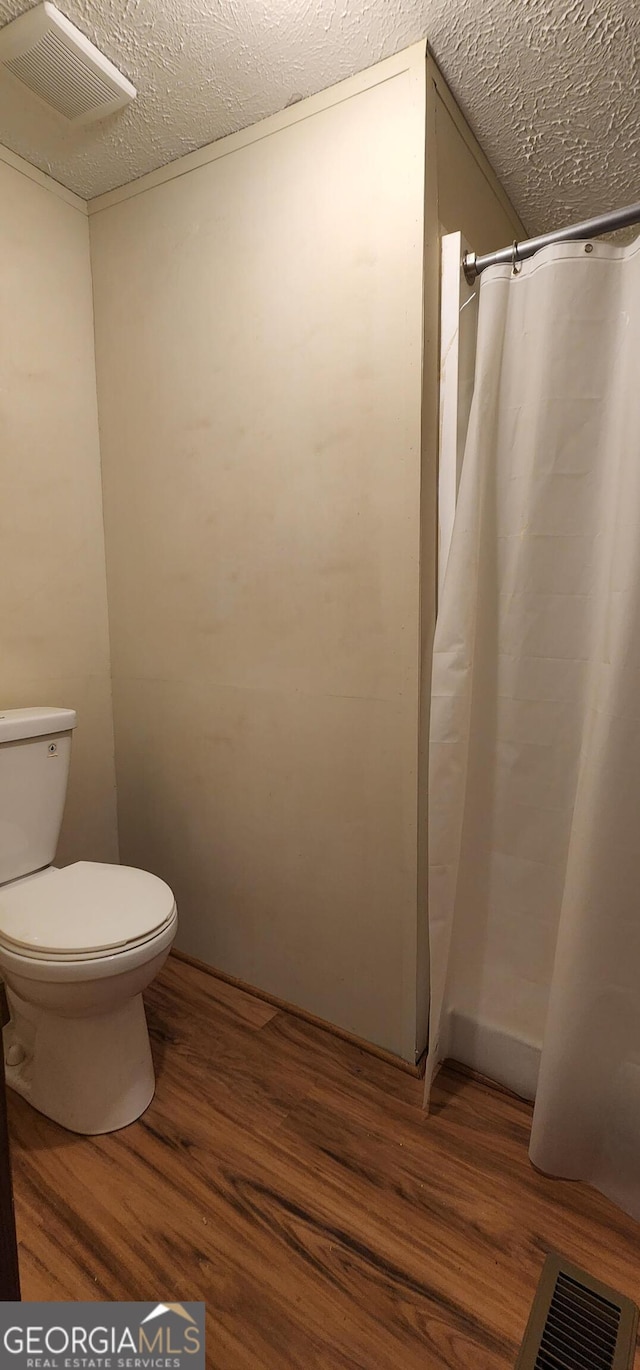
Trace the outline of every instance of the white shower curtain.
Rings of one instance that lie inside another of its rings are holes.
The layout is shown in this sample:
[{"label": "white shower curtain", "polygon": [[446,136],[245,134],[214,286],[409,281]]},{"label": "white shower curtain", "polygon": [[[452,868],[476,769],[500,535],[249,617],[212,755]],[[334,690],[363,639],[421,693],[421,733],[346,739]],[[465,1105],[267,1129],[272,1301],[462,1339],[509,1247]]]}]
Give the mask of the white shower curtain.
[{"label": "white shower curtain", "polygon": [[530,1150],[532,1161],[547,1173],[589,1181],[640,1220],[640,240],[625,249],[607,244],[566,244],[543,250],[514,276],[509,268],[493,268],[482,276],[475,389],[457,511],[435,639],[430,754],[430,894],[431,998],[426,1097],[438,1063],[452,1051],[452,1029],[500,1043],[502,1077],[508,1046],[533,1052],[543,1041]]}]

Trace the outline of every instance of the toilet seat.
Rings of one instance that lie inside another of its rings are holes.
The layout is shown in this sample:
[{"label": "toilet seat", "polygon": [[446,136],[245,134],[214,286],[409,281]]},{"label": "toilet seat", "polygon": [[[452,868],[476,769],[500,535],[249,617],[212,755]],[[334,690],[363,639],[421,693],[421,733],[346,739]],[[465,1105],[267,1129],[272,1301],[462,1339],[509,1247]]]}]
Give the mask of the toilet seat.
[{"label": "toilet seat", "polygon": [[156,876],[136,868],[89,862],[79,862],[60,869],[51,867],[40,874],[0,889],[0,946],[24,958],[73,962],[93,960],[129,950],[155,939],[175,918],[175,902],[171,889]]}]

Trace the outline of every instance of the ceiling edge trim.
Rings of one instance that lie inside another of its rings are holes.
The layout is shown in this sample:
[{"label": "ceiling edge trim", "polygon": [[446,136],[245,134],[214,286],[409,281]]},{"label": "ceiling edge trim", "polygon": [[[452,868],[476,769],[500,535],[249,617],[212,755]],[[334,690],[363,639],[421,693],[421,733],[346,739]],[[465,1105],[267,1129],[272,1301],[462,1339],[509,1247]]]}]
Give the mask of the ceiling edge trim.
[{"label": "ceiling edge trim", "polygon": [[45,189],[57,196],[86,216],[88,212],[88,206],[87,202],[63,185],[31,163],[0,143],[0,160]]},{"label": "ceiling edge trim", "polygon": [[87,212],[91,216],[217,160],[352,98],[389,80],[410,71],[425,71],[427,44],[425,39],[367,69],[250,126],[206,145],[136,179],[88,201]]}]

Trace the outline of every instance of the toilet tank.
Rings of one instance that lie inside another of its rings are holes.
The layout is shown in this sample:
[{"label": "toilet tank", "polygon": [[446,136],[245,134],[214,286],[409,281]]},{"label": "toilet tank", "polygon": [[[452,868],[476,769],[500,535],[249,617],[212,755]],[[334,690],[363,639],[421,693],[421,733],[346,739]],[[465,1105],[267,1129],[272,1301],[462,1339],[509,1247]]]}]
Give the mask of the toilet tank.
[{"label": "toilet tank", "polygon": [[74,710],[55,708],[26,708],[0,711],[0,885],[52,864],[55,855],[65,802],[71,749],[71,735],[77,719]]}]

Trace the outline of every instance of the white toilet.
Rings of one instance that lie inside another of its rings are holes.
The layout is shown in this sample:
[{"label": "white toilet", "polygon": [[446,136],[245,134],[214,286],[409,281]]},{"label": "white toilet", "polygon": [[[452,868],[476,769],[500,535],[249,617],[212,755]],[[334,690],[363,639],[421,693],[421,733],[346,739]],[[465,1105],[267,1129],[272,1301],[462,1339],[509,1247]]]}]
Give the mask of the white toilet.
[{"label": "white toilet", "polygon": [[3,1032],[7,1083],[44,1114],[76,1133],[97,1134],[122,1128],[140,1116],[153,1098],[155,1082],[142,994],[163,965],[175,936],[178,921],[173,893],[162,880],[146,872],[126,866],[81,862],[62,868],[52,867],[64,808],[75,714],[69,709],[31,708],[0,712],[0,974],[5,982],[12,1019]]}]

